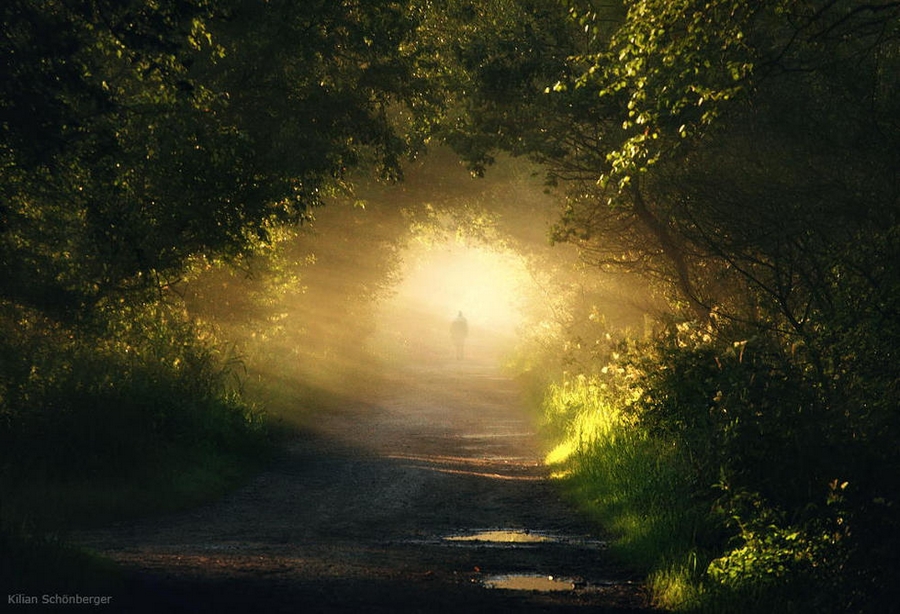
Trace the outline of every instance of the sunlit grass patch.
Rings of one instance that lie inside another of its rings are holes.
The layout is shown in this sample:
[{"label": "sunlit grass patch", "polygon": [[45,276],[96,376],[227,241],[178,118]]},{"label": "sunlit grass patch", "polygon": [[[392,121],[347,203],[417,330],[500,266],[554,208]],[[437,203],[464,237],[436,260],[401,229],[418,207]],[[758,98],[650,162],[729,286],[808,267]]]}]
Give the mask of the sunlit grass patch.
[{"label": "sunlit grass patch", "polygon": [[565,440],[554,447],[545,457],[545,464],[552,466],[560,465],[566,462],[577,450],[577,444],[573,441],[569,440]]},{"label": "sunlit grass patch", "polygon": [[[655,605],[673,612],[759,614],[846,611],[845,605],[857,599],[862,604],[872,588],[860,582],[860,578],[848,579],[844,571],[851,556],[866,556],[849,548],[845,507],[850,481],[834,479],[826,496],[791,512],[793,465],[777,463],[779,458],[793,459],[796,447],[788,446],[787,457],[777,444],[781,441],[769,431],[767,441],[759,439],[759,431],[746,426],[763,414],[745,412],[738,419],[735,398],[750,404],[750,392],[760,395],[754,402],[781,410],[788,387],[773,387],[782,394],[774,396],[764,386],[761,392],[751,386],[766,377],[776,377],[767,367],[745,373],[750,368],[736,358],[734,364],[713,360],[705,347],[695,354],[679,346],[676,357],[684,360],[668,370],[650,365],[645,372],[651,374],[607,383],[600,377],[569,377],[549,387],[544,401],[547,425],[558,435],[555,446],[545,459],[580,508],[609,533],[609,554],[644,575]],[[724,389],[738,389],[726,411],[715,412]],[[759,451],[769,445],[769,457]]]},{"label": "sunlit grass patch", "polygon": [[641,568],[652,569],[661,559],[671,559],[690,549],[703,514],[692,505],[686,475],[678,471],[677,463],[657,441],[623,434],[613,442],[597,442],[581,451],[572,461],[572,482],[577,485],[575,491],[579,500],[616,537],[610,549],[623,559]]},{"label": "sunlit grass patch", "polygon": [[679,611],[692,611],[700,608],[703,601],[703,587],[698,581],[697,571],[689,563],[677,562],[665,566],[650,573],[647,579],[655,603],[663,608]]},{"label": "sunlit grass patch", "polygon": [[544,404],[546,419],[565,435],[544,460],[556,470],[570,495],[585,512],[611,533],[610,551],[619,560],[634,568],[648,573],[648,583],[658,605],[667,608],[684,608],[696,602],[698,587],[697,578],[698,558],[694,550],[694,538],[701,529],[703,514],[693,503],[684,460],[674,442],[648,436],[611,393],[595,380],[582,376],[549,387]]}]

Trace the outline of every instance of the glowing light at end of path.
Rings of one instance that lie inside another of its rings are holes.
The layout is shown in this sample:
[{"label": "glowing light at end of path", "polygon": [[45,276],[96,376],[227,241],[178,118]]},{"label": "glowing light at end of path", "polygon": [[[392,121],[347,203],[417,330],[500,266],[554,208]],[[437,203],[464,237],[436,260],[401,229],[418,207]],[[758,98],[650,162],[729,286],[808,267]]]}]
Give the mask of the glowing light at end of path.
[{"label": "glowing light at end of path", "polygon": [[466,343],[466,359],[490,361],[497,358],[515,337],[523,321],[525,305],[524,290],[531,278],[522,259],[513,254],[479,247],[469,247],[450,242],[431,247],[421,246],[412,248],[405,253],[401,281],[394,289],[395,295],[382,305],[382,343],[386,346],[399,343],[418,360],[440,360],[451,352],[449,325],[460,311],[468,321],[469,333]]},{"label": "glowing light at end of path", "polygon": [[411,254],[411,266],[397,289],[395,303],[419,309],[450,321],[461,310],[472,326],[504,334],[513,334],[522,317],[520,295],[522,286],[528,278],[524,264],[514,256],[481,248],[449,244],[432,250]]}]

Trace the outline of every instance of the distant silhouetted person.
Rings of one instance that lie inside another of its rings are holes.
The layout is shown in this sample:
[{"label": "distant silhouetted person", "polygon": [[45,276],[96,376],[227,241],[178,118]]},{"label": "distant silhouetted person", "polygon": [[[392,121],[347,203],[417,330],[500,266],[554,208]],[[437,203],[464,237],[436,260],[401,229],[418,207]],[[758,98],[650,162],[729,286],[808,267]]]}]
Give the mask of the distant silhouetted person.
[{"label": "distant silhouetted person", "polygon": [[460,311],[451,324],[450,329],[450,334],[456,349],[456,358],[459,360],[463,359],[465,341],[468,333],[468,327],[467,320]]}]

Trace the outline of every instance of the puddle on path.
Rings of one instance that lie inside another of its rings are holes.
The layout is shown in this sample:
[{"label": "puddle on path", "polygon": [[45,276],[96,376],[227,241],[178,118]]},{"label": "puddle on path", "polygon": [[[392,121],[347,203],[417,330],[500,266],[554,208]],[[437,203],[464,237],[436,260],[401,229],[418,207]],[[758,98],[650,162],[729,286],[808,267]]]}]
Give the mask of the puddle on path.
[{"label": "puddle on path", "polygon": [[443,538],[445,541],[458,542],[476,542],[499,543],[542,543],[555,541],[555,539],[547,535],[521,530],[499,529],[485,530],[469,534],[448,536]]},{"label": "puddle on path", "polygon": [[441,542],[462,545],[468,545],[502,547],[512,547],[547,544],[596,549],[602,549],[606,547],[606,542],[592,538],[559,535],[552,532],[505,528],[491,528],[462,532],[442,537]]},{"label": "puddle on path", "polygon": [[491,431],[493,432],[475,433],[464,433],[457,436],[461,439],[481,439],[504,438],[527,437],[535,436],[533,432],[524,431],[518,432],[503,432]]},{"label": "puddle on path", "polygon": [[560,591],[573,591],[576,587],[575,582],[568,578],[559,578],[552,576],[528,574],[504,574],[488,577],[482,580],[482,585],[491,589],[547,592]]}]

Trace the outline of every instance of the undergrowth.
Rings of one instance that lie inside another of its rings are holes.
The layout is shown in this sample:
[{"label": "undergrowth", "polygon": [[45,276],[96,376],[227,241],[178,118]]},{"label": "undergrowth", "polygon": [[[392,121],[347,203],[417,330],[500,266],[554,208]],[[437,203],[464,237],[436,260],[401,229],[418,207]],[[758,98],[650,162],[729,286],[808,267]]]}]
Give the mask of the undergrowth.
[{"label": "undergrowth", "polygon": [[650,574],[649,582],[657,604],[669,608],[681,606],[695,600],[698,558],[694,545],[696,534],[706,530],[702,506],[691,502],[690,482],[676,443],[651,437],[641,429],[621,404],[621,389],[611,390],[609,378],[578,375],[549,386],[543,405],[547,424],[554,424],[561,442],[547,455],[547,463],[555,468],[566,492],[588,516],[610,533],[610,552],[614,557],[636,570]]},{"label": "undergrowth", "polygon": [[6,333],[0,343],[0,538],[4,544],[0,569],[16,587],[34,581],[39,569],[69,567],[56,575],[78,577],[82,556],[63,544],[67,530],[107,523],[113,520],[180,509],[218,497],[260,468],[270,458],[273,433],[263,413],[242,398],[239,360],[216,344],[213,338],[173,310],[159,305],[138,308],[121,307],[98,322],[73,324],[52,321],[22,309],[7,308],[3,321]]},{"label": "undergrowth", "polygon": [[[630,347],[607,366],[590,374],[565,375],[547,387],[543,407],[547,428],[559,443],[546,459],[573,500],[611,534],[611,552],[622,562],[645,574],[657,606],[680,612],[768,613],[876,611],[889,601],[894,589],[883,581],[895,566],[882,548],[867,545],[876,534],[887,544],[897,541],[896,524],[881,511],[892,504],[887,498],[859,493],[868,475],[837,414],[832,414],[804,372],[758,341],[751,348],[745,343],[717,345],[710,337],[682,328],[672,337]],[[890,474],[885,469],[880,484],[890,484]],[[893,447],[877,452],[890,459]]]}]

